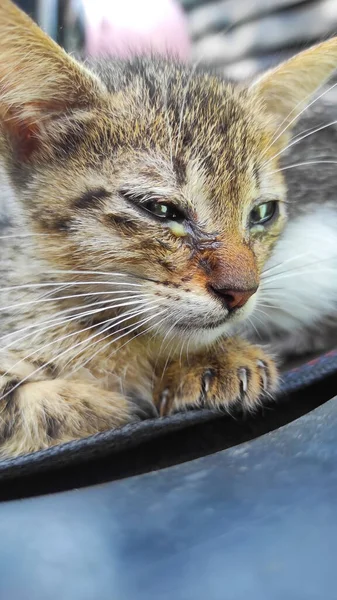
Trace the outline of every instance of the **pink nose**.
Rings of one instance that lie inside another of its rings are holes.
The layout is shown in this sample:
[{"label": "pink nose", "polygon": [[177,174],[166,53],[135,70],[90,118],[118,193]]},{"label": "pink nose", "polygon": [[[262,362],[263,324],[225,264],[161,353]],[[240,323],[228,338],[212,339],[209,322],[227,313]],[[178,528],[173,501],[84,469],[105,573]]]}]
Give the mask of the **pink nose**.
[{"label": "pink nose", "polygon": [[240,308],[246,304],[248,300],[257,290],[257,286],[253,288],[246,290],[230,290],[219,288],[214,287],[216,286],[210,286],[212,291],[221,301],[224,305],[226,309],[230,311]]}]

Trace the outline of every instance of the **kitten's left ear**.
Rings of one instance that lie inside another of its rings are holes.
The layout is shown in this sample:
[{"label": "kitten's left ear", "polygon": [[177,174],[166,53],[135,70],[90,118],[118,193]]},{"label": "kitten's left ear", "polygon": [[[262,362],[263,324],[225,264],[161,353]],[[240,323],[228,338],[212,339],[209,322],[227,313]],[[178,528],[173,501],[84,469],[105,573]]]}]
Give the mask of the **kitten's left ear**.
[{"label": "kitten's left ear", "polygon": [[275,116],[278,123],[286,126],[293,123],[303,109],[311,100],[315,93],[333,73],[337,67],[337,36],[329,40],[300,53],[273,69],[265,73],[252,84],[251,89],[262,101],[269,113]]}]

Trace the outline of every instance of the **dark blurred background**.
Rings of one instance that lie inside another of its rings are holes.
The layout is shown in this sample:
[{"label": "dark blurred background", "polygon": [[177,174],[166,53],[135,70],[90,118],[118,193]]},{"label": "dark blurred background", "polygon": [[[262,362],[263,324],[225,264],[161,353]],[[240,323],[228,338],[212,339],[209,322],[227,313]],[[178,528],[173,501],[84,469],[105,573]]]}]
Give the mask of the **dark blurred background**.
[{"label": "dark blurred background", "polygon": [[281,61],[314,42],[325,39],[337,33],[337,0],[21,0],[16,3],[33,16],[45,30],[69,51],[83,55],[94,54],[124,54],[133,46],[134,51],[145,51],[151,47],[158,51],[178,54],[181,59],[211,63],[230,76],[239,79],[253,74]]}]

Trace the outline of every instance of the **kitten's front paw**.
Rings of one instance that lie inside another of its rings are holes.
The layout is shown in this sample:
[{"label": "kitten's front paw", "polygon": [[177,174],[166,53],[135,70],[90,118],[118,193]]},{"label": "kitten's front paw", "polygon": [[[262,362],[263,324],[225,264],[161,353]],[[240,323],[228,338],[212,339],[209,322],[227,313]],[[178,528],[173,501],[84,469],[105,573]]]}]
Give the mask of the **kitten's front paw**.
[{"label": "kitten's front paw", "polygon": [[212,408],[229,408],[239,402],[243,409],[252,410],[265,398],[272,395],[277,386],[277,369],[275,363],[261,348],[249,344],[241,340],[231,340],[226,344],[224,349],[213,355],[209,354],[194,356],[184,362],[177,361],[170,363],[163,375],[159,375],[154,394],[154,400],[161,416],[186,408],[205,406]]}]

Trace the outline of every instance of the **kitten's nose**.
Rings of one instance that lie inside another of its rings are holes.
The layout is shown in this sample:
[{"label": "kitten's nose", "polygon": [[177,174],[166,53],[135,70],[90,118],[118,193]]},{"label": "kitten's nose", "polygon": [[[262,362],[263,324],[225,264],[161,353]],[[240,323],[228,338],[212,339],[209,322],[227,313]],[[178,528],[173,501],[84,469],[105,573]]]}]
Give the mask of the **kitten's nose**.
[{"label": "kitten's nose", "polygon": [[245,290],[229,290],[225,288],[218,288],[212,285],[210,287],[212,291],[222,302],[227,310],[230,311],[240,308],[246,304],[248,300],[257,290],[258,286]]}]

